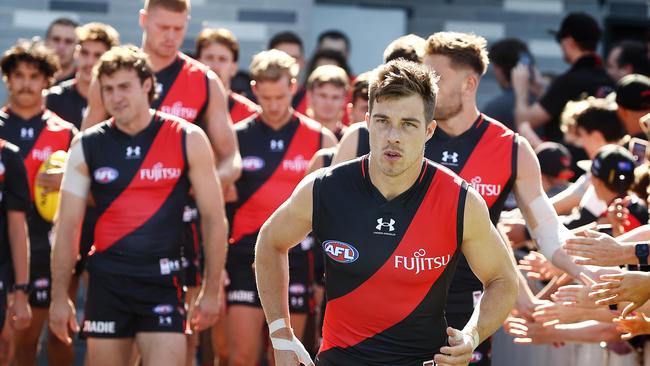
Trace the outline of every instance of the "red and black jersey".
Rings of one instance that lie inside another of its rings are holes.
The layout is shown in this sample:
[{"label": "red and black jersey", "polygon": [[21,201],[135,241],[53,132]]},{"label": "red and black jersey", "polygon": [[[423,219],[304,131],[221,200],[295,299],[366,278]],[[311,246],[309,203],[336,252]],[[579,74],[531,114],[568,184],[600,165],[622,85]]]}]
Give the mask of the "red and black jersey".
[{"label": "red and black jersey", "polygon": [[444,311],[447,293],[459,257],[463,234],[463,222],[467,183],[446,168],[427,160],[423,161],[420,176],[410,188],[392,200],[387,200],[372,183],[368,173],[368,156],[325,170],[315,181],[313,191],[313,233],[322,244],[325,255],[325,281],[327,304],[323,326],[323,342],[316,360],[316,365],[421,365],[432,358],[447,341]]},{"label": "red and black jersey", "polygon": [[[0,137],[19,147],[27,173],[30,193],[30,197],[33,202],[33,187],[40,166],[53,153],[58,150],[68,150],[75,131],[74,126],[70,123],[63,120],[55,114],[46,109],[42,112],[26,120],[13,113],[10,109],[5,107],[0,112]],[[41,255],[49,256],[50,246],[48,235],[52,225],[43,219],[32,204],[28,218],[30,241],[30,247],[33,261]]]},{"label": "red and black jersey", "polygon": [[189,122],[201,125],[209,102],[209,90],[207,72],[208,70],[206,66],[184,54],[179,52],[177,57],[170,65],[156,73],[156,91],[159,97],[152,104],[152,108],[181,118]]},{"label": "red and black jersey", "polygon": [[259,107],[253,102],[249,99],[244,96],[231,91],[228,96],[228,107],[231,119],[234,124],[238,123],[251,117],[259,112]]},{"label": "red and black jersey", "polygon": [[307,90],[304,86],[299,86],[297,91],[294,95],[292,99],[292,106],[294,110],[301,114],[306,115],[309,104],[309,100]]},{"label": "red and black jersey", "polygon": [[[426,157],[447,167],[464,179],[481,195],[486,202],[489,209],[492,222],[496,224],[503,209],[506,198],[512,189],[516,179],[517,153],[517,135],[498,121],[481,114],[470,128],[461,135],[454,137],[449,136],[440,128],[436,129],[433,136],[427,143],[425,149]],[[450,290],[448,312],[459,313],[472,312],[474,303],[473,291],[482,291],[483,287],[481,283],[471,270],[464,256],[461,255],[457,272]]]},{"label": "red and black jersey", "polygon": [[13,283],[13,270],[10,246],[8,235],[7,211],[17,211],[28,212],[30,205],[30,199],[26,169],[19,151],[18,147],[4,140],[0,139],[0,288],[5,288]]},{"label": "red and black jersey", "polygon": [[88,270],[143,276],[155,276],[172,274],[180,269],[180,248],[183,238],[183,211],[188,198],[189,184],[185,140],[187,122],[156,113],[147,128],[133,136],[124,133],[110,120],[84,132],[81,142],[91,178],[91,191],[96,204],[97,219],[94,236],[94,243],[88,259]]},{"label": "red and black jersey", "polygon": [[236,244],[231,250],[243,250],[249,252],[256,241],[258,232],[262,225],[279,206],[287,199],[304,176],[311,158],[321,148],[322,140],[322,128],[320,124],[298,113],[294,113],[289,122],[278,130],[271,128],[259,117],[235,125],[242,158],[242,174],[235,184],[238,192],[238,201],[228,205],[231,227],[231,244]]},{"label": "red and black jersey", "polygon": [[49,89],[46,99],[46,107],[63,119],[73,124],[77,129],[81,129],[81,124],[87,110],[87,99],[80,94],[76,87],[77,83],[75,79],[71,79],[63,82]]}]

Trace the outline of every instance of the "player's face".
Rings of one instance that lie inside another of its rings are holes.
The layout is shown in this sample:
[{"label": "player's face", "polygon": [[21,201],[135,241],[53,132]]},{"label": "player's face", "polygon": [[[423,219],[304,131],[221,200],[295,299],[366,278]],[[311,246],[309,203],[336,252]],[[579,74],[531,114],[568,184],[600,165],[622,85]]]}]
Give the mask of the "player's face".
[{"label": "player's face", "polygon": [[350,122],[355,122],[364,121],[365,115],[368,111],[368,101],[362,98],[357,98],[353,103],[349,103],[348,108],[348,114]]},{"label": "player's face", "polygon": [[288,76],[284,75],[278,81],[262,81],[254,84],[252,90],[262,110],[262,116],[264,121],[271,124],[277,124],[282,123],[288,120],[291,106],[292,98],[295,88],[295,80],[290,80]]},{"label": "player's face", "polygon": [[445,121],[459,114],[463,110],[462,91],[463,85],[467,76],[467,71],[463,69],[456,69],[452,68],[450,58],[446,56],[434,54],[432,55],[426,55],[423,60],[423,63],[433,69],[440,77],[438,84],[439,88],[435,116],[438,121]]},{"label": "player's face", "polygon": [[218,75],[222,82],[229,86],[231,80],[237,72],[237,64],[234,60],[234,56],[230,49],[219,43],[213,42],[201,49],[201,55],[198,60],[207,66]]},{"label": "player's face", "polygon": [[92,77],[92,68],[99,59],[108,49],[104,43],[97,41],[85,41],[79,45],[77,49],[78,71],[80,79],[85,82],[90,82]]},{"label": "player's face", "polygon": [[132,69],[119,69],[111,75],[101,75],[100,80],[101,94],[104,105],[108,113],[113,116],[118,124],[129,123],[134,120],[143,109],[147,109],[149,105],[148,98],[148,93],[152,86],[151,78],[141,83],[136,71]]},{"label": "player's face", "polygon": [[19,62],[16,68],[6,79],[6,83],[9,94],[9,98],[11,105],[21,108],[32,108],[40,106],[43,104],[42,91],[48,87],[48,81],[44,74],[34,65],[26,62]]},{"label": "player's face", "polygon": [[424,116],[424,104],[422,98],[418,95],[412,95],[407,97],[393,98],[385,98],[375,101],[372,112],[368,120],[371,155],[385,175],[393,177],[399,176],[411,169],[419,169],[424,155],[424,148],[426,140],[431,137],[436,125],[434,120],[427,128]]},{"label": "player's face", "polygon": [[50,33],[45,42],[46,46],[54,51],[58,56],[60,64],[64,68],[70,65],[73,61],[74,53],[77,40],[74,27],[63,25],[54,25],[51,30]]},{"label": "player's face", "polygon": [[187,11],[179,12],[171,11],[159,6],[151,8],[148,12],[141,12],[141,17],[140,21],[144,32],[144,46],[147,52],[150,52],[159,57],[172,57],[177,53],[183,42],[187,29],[188,15]]},{"label": "player's face", "polygon": [[314,114],[315,120],[319,121],[336,121],[340,120],[343,109],[344,110],[346,93],[344,88],[335,85],[331,83],[327,83],[314,87],[310,92],[310,104]]}]

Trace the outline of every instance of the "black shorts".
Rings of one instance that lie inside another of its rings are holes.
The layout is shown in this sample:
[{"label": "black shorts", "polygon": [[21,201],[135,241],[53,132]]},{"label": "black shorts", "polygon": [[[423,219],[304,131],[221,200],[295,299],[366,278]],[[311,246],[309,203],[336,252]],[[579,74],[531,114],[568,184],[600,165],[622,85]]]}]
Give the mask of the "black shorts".
[{"label": "black shorts", "polygon": [[186,320],[186,314],[184,306],[184,294],[178,276],[142,277],[137,277],[91,272],[89,276],[89,281],[82,332],[83,337],[108,338],[133,338],[138,332],[163,332],[184,333]]},{"label": "black shorts", "polygon": [[200,220],[198,214],[198,210],[195,205],[185,206],[183,218],[184,232],[184,236],[182,246],[183,286],[193,287],[197,287],[201,286],[202,276],[202,266],[201,237]]},{"label": "black shorts", "polygon": [[[488,338],[478,346],[474,352],[471,360],[469,365],[476,366],[491,366],[491,338]],[[471,313],[448,313],[445,315],[448,325],[457,329],[462,330],[471,317]]]},{"label": "black shorts", "polygon": [[[252,266],[253,262],[253,255],[248,253],[243,253],[229,250],[226,265],[227,272],[230,280],[230,283],[226,290],[227,305],[244,305],[256,307],[261,307],[256,285],[255,273]],[[310,262],[307,256],[301,256],[289,255],[289,310],[293,313],[310,313],[313,309],[313,293],[310,280],[313,274],[313,270]]]},{"label": "black shorts", "polygon": [[50,261],[49,255],[40,255],[36,258],[32,257],[30,264],[30,289],[29,302],[32,307],[39,308],[49,308],[51,292],[51,284]]}]

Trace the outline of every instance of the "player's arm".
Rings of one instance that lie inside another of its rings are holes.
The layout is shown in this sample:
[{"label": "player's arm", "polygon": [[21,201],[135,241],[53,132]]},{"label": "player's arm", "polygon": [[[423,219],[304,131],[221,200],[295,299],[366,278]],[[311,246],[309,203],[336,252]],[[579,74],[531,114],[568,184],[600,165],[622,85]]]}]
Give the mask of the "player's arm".
[{"label": "player's arm", "polygon": [[79,239],[90,187],[90,176],[83,152],[81,139],[79,135],[73,139],[69,153],[61,188],[59,204],[55,218],[54,241],[52,251],[51,269],[52,277],[52,298],[50,307],[49,320],[50,330],[62,341],[69,345],[72,341],[68,334],[68,326],[74,331],[79,330],[76,321],[74,303],[69,299],[68,290],[70,281],[79,251]]},{"label": "player's arm", "polygon": [[81,126],[81,130],[83,131],[107,119],[108,113],[105,108],[102,101],[99,81],[94,77],[93,77],[88,90],[87,101],[87,111],[86,115],[83,119]]},{"label": "player's arm", "polygon": [[[15,283],[21,285],[29,284],[29,243],[26,219],[26,213],[30,204],[30,194],[26,170],[22,159],[17,150],[12,152],[7,149],[4,159],[5,171],[5,191],[3,192],[7,213],[8,238],[11,252]],[[15,291],[11,312],[16,318],[13,323],[14,329],[23,329],[29,326],[31,318],[27,293],[23,291]]]},{"label": "player's arm", "polygon": [[303,347],[295,337],[290,327],[288,296],[288,283],[289,279],[288,254],[289,249],[305,238],[312,228],[312,190],[316,174],[311,174],[302,180],[289,199],[282,204],[271,216],[262,227],[259,234],[255,250],[255,269],[258,289],[260,298],[270,330],[273,346],[277,351],[284,350],[276,353],[276,361],[283,360],[279,357],[294,357],[293,355],[307,354]]},{"label": "player's arm", "polygon": [[574,263],[570,257],[561,247],[568,238],[572,237],[570,231],[560,222],[555,210],[542,188],[541,181],[541,173],[539,163],[534,152],[529,144],[524,138],[519,138],[518,149],[517,175],[514,190],[518,205],[525,219],[532,237],[536,240],[541,252],[546,258],[550,259],[555,266],[563,270],[575,278],[579,278],[580,272],[590,272],[585,268]]},{"label": "player's arm", "polygon": [[357,157],[357,148],[358,144],[360,123],[365,125],[365,122],[360,122],[352,125],[348,128],[340,140],[337,152],[334,156],[332,162],[332,166],[343,162],[351,160]]},{"label": "player's arm", "polygon": [[187,140],[187,152],[189,169],[188,174],[200,214],[203,239],[203,250],[205,258],[205,278],[202,285],[191,320],[192,329],[199,331],[207,328],[216,322],[219,311],[219,292],[221,277],[225,262],[227,243],[227,222],[225,217],[224,206],[220,183],[216,173],[213,155],[208,138],[200,128],[192,125],[188,127]]},{"label": "player's arm", "polygon": [[217,76],[212,71],[208,71],[209,101],[206,113],[206,132],[216,155],[218,175],[224,188],[235,182],[239,177],[241,173],[241,158],[239,151],[237,139],[228,111],[226,93],[224,88]]}]

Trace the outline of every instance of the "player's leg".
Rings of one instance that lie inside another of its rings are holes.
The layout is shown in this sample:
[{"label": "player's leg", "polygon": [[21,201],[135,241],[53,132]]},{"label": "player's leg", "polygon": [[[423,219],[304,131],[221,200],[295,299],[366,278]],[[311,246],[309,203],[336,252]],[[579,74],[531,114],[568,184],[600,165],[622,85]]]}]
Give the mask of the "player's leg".
[{"label": "player's leg", "polygon": [[143,366],[175,366],[184,364],[186,360],[187,350],[186,337],[183,333],[161,332],[141,332],[136,335],[136,341],[142,360]]},{"label": "player's leg", "polygon": [[34,307],[32,304],[32,319],[29,327],[22,330],[18,330],[14,331],[16,348],[15,349],[15,364],[18,366],[32,366],[36,365],[36,360],[38,352],[39,341],[42,329],[48,317],[48,308],[38,307]]},{"label": "player's leg", "polygon": [[130,359],[133,342],[133,338],[99,338],[89,337],[87,340],[87,365],[98,366],[128,365]]}]

